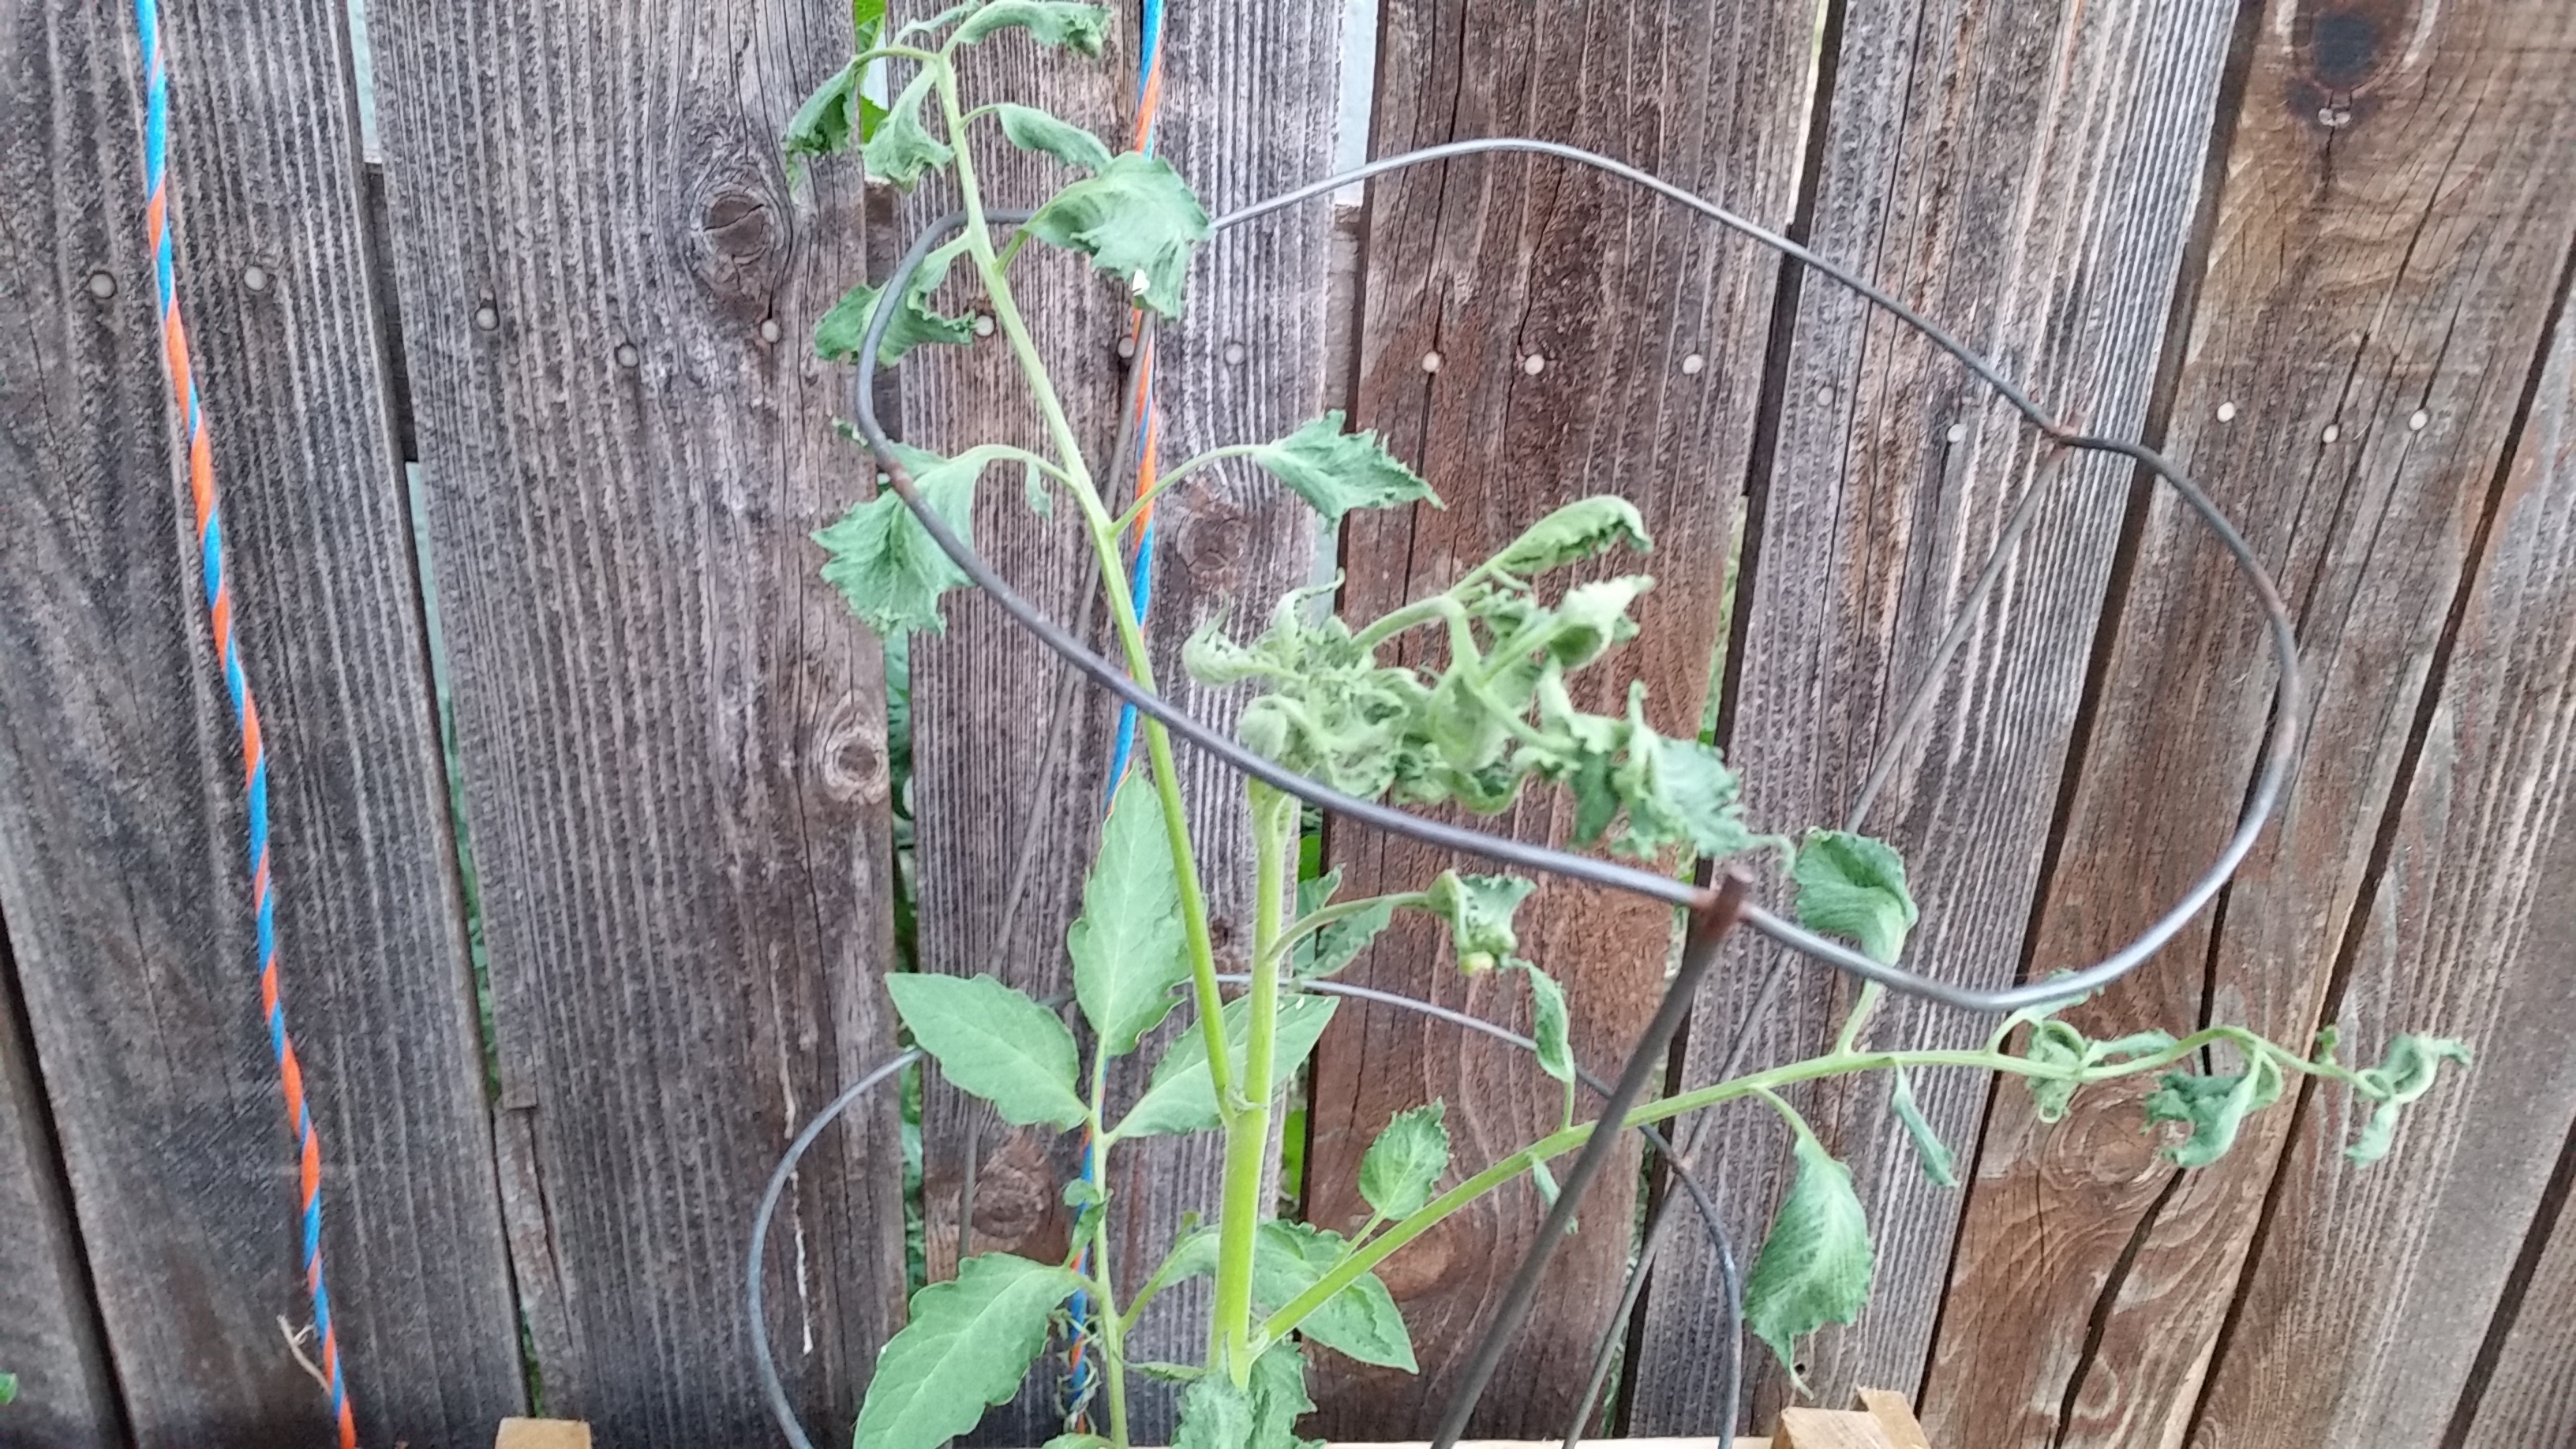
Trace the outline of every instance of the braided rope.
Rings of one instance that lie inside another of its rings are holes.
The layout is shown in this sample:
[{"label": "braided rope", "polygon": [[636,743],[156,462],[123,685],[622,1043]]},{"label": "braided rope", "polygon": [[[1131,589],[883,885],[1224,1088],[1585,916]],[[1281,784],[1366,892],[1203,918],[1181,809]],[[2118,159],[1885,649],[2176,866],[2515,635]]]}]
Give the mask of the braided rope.
[{"label": "braided rope", "polygon": [[302,1069],[286,1023],[279,978],[269,831],[269,771],[258,710],[242,664],[226,567],[220,499],[216,490],[210,432],[197,387],[177,292],[167,184],[168,78],[157,0],[135,0],[146,93],[145,135],[146,225],[154,272],[157,312],[166,369],[186,445],[187,473],[214,649],[239,733],[248,821],[248,853],[263,1015],[294,1132],[298,1157],[302,1264],[340,1448],[355,1449],[357,1436],[330,1309],[321,1246],[321,1148],[304,1088]]}]

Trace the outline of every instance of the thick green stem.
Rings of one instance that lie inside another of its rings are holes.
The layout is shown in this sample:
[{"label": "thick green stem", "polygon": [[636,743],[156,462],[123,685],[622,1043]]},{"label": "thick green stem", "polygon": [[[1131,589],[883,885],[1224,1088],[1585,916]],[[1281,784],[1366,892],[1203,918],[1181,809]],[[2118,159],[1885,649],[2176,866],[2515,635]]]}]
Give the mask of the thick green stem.
[{"label": "thick green stem", "polygon": [[1251,1351],[1252,1275],[1255,1240],[1263,1217],[1262,1188],[1271,1117],[1271,1084],[1274,1076],[1279,990],[1278,952],[1274,949],[1284,923],[1288,873],[1298,826],[1297,801],[1264,783],[1248,780],[1246,789],[1255,845],[1255,891],[1253,964],[1248,992],[1248,1026],[1243,1079],[1246,1101],[1225,1123],[1226,1145],[1217,1278],[1211,1334],[1211,1365],[1223,1364],[1238,1384],[1246,1382],[1255,1356]]},{"label": "thick green stem", "polygon": [[[1095,1320],[1109,1409],[1110,1438],[1117,1449],[1128,1449],[1130,1442],[1123,1341],[1125,1325],[1117,1306],[1110,1246],[1110,1209],[1105,1201],[1092,1212],[1091,1256]],[[1108,1054],[1104,1048],[1095,1048],[1089,1105],[1089,1128],[1095,1147],[1090,1174],[1095,1181],[1107,1181],[1106,1165],[1113,1143],[1103,1124]]]},{"label": "thick green stem", "polygon": [[[1154,688],[1153,672],[1109,518],[1072,428],[1007,281],[1005,265],[993,248],[972,160],[953,67],[944,59],[938,64],[936,85],[955,156],[955,168],[971,248],[996,320],[1026,378],[1066,471],[1065,483],[1085,515],[1111,613],[1131,676],[1148,689]],[[1182,921],[1191,956],[1193,993],[1221,1114],[1228,1115],[1232,1072],[1221,1020],[1222,997],[1218,987],[1206,901],[1167,731],[1159,721],[1142,722],[1179,888]]]}]

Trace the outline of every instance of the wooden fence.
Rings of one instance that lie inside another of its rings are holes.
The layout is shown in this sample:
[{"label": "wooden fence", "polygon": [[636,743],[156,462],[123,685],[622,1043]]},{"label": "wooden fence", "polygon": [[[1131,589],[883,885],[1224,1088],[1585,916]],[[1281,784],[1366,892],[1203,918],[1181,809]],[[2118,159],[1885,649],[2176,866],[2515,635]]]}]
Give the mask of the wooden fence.
[{"label": "wooden fence", "polygon": [[[2053,1127],[1965,1076],[1919,1084],[1930,1122],[1975,1162],[1957,1191],[1923,1182],[1878,1096],[1820,1090],[1804,1106],[1854,1169],[1880,1248],[1871,1310],[1810,1346],[1817,1390],[1916,1389],[1936,1444],[2067,1448],[2576,1445],[2576,637],[2576,18],[2566,0],[1743,0],[1377,0],[1374,49],[1345,45],[1345,0],[1172,0],[1163,149],[1221,206],[1328,170],[1345,56],[1374,66],[1371,150],[1520,132],[1598,148],[1800,235],[1950,326],[2067,417],[2167,448],[2231,513],[2289,596],[2314,688],[2298,788],[2222,901],[2080,1023],[2247,1022],[2289,1041],[2330,1020],[2364,1050],[2407,1027],[2471,1037],[2481,1054],[2367,1171],[2342,1160],[2343,1108],[2322,1096],[2267,1118],[2217,1167],[2175,1171],[2112,1090]],[[738,1279],[750,1208],[789,1131],[891,1045],[895,833],[881,651],[817,579],[807,533],[867,490],[867,469],[829,427],[850,379],[804,346],[820,313],[941,203],[868,196],[846,165],[791,187],[776,146],[788,113],[850,50],[838,0],[369,0],[372,76],[358,74],[341,0],[170,4],[175,225],[273,770],[283,968],[322,1136],[340,1339],[369,1445],[476,1446],[535,1397],[618,1446],[770,1444]],[[1637,502],[1660,542],[1638,666],[1668,730],[1701,711],[1724,644],[1719,726],[1764,827],[1838,821],[2018,497],[2052,492],[1866,822],[1914,863],[1925,959],[1985,985],[2091,958],[2134,933],[2211,858],[2249,781],[2273,686],[2254,612],[2197,525],[2108,462],[2067,462],[1918,339],[1752,247],[1552,162],[1495,157],[1383,179],[1358,210],[1299,209],[1210,249],[1159,369],[1171,449],[1274,435],[1329,404],[1384,432],[1451,507],[1355,522],[1336,543],[1360,615],[1436,583],[1559,499],[1609,488]],[[290,1162],[251,973],[238,753],[208,659],[143,250],[137,38],[122,4],[6,0],[0,31],[0,1364],[22,1380],[0,1444],[320,1444],[324,1409],[280,1326],[303,1323]],[[1096,802],[1028,803],[1052,666],[976,599],[910,659],[919,964],[1060,985],[1058,953],[990,956],[1003,879],[1034,832],[1037,939],[1068,915]],[[770,1322],[797,1408],[837,1437],[903,1296],[902,1130],[892,1098],[864,1103],[799,1176],[769,1279]],[[1465,1158],[1516,1147],[1554,1111],[1522,1065],[1433,1024],[1352,1013],[1311,1070],[1306,1213],[1342,1220],[1358,1152],[1393,1109],[1440,1094]],[[1426,1373],[1321,1366],[1319,1431],[1360,1440],[1420,1436],[1539,1213],[1510,1192],[1392,1265]],[[1003,1126],[933,1082],[922,1110],[925,1250],[1061,1248],[1066,1142]],[[1315,544],[1270,489],[1204,475],[1163,521],[1162,637],[1308,580]],[[1635,1172],[1611,1173],[1477,1432],[1558,1430],[1618,1295]],[[1660,990],[1673,925],[1664,911],[1552,886],[1529,945],[1574,990],[1578,1050],[1610,1061]],[[1652,1278],[1614,1426],[1643,1436],[1716,1429],[1711,1263],[1680,1250]],[[1124,302],[1068,267],[1038,273],[1025,299],[1096,442],[1113,414]],[[1033,426],[992,346],[914,363],[896,387],[904,430],[927,445]],[[1131,110],[1131,14],[1102,68],[995,44],[982,82],[1109,131]],[[1055,609],[1079,582],[1072,538],[1000,500],[977,521],[988,557]],[[1780,1187],[1779,1134],[1751,1113],[1708,1124],[1741,1242],[1754,1241]],[[1399,928],[1354,973],[1508,1019],[1510,996],[1439,970],[1428,934]],[[1771,958],[1740,945],[1698,1000],[1681,1070],[1712,1073]],[[1134,1151],[1118,1191],[1169,1214],[1213,1197],[1209,1145]],[[1750,1030],[1761,1054],[1818,1042],[1847,987],[1811,969]],[[1327,851],[1363,884],[1437,868],[1418,847],[1330,833]],[[1888,1032],[1967,1043],[1980,1022],[1916,1003]],[[986,1424],[995,1443],[1047,1438],[1044,1386]],[[1085,709],[1064,769],[1097,780],[1106,714]],[[1006,204],[1041,196],[1043,176],[993,157]],[[1224,806],[1224,773],[1190,760],[1193,799]],[[1534,803],[1503,824],[1538,839],[1566,823]]]}]

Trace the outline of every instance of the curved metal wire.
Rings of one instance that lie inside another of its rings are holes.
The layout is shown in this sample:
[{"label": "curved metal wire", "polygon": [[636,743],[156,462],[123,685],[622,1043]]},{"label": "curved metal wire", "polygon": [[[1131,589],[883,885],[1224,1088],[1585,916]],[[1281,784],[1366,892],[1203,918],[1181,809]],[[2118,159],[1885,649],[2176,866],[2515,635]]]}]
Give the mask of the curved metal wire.
[{"label": "curved metal wire", "polygon": [[[1523,137],[1448,143],[1388,157],[1228,213],[1212,224],[1218,232],[1363,179],[1411,166],[1488,153],[1530,153],[1576,162],[1638,184],[1828,276],[1925,335],[2003,397],[2049,440],[2067,449],[2120,455],[2174,490],[2227,552],[2253,593],[2269,627],[2280,676],[2260,770],[2231,836],[2210,868],[2139,936],[2096,963],[2009,987],[1977,989],[1876,960],[1748,902],[1743,923],[1786,948],[1892,990],[1972,1011],[2000,1013],[2070,1000],[2106,986],[2143,963],[2207,906],[2251,849],[2282,796],[2297,757],[2305,707],[2294,626],[2277,588],[2246,541],[2202,490],[2159,454],[2139,444],[2079,433],[2057,422],[1990,363],[1919,313],[1845,268],[1713,202],[1623,163],[1576,147]],[[1016,622],[1095,682],[1237,771],[1345,818],[1437,847],[1624,891],[1698,910],[1711,903],[1711,890],[1650,871],[1432,820],[1326,788],[1263,759],[1172,705],[1057,625],[990,569],[921,498],[874,413],[872,392],[863,378],[855,393],[857,424],[891,485],[946,554]],[[953,212],[926,227],[885,284],[884,296],[899,297],[930,250],[964,222]],[[858,356],[872,358],[895,309],[882,305],[872,318]],[[992,212],[991,223],[1017,226],[1028,212]],[[2012,526],[1998,548],[2018,544],[2022,530]],[[1992,561],[1978,590],[1991,586]]]},{"label": "curved metal wire", "polygon": [[[924,1058],[922,1051],[909,1048],[864,1074],[817,1112],[791,1140],[771,1174],[755,1210],[745,1264],[745,1286],[756,1373],[769,1411],[792,1449],[816,1449],[788,1399],[768,1336],[763,1277],[770,1226],[802,1159],[827,1128],[860,1099]],[[1674,1181],[1695,1204],[1718,1266],[1729,1319],[1722,1376],[1727,1403],[1738,1397],[1741,1374],[1741,1280],[1736,1255],[1714,1195],[1656,1125],[1635,1128],[1649,1149],[1666,1163]],[[1536,1041],[1472,1014],[1394,993],[1331,980],[1301,982],[1301,989],[1410,1011],[1473,1031],[1536,1055]],[[1595,1094],[1610,1100],[1616,1089],[1578,1065],[1577,1080]],[[1218,978],[1223,984],[1242,985],[1250,978],[1230,974]],[[1070,997],[1060,993],[1045,1004],[1059,1010]],[[1552,1241],[1559,1233],[1542,1233],[1541,1241]]]}]

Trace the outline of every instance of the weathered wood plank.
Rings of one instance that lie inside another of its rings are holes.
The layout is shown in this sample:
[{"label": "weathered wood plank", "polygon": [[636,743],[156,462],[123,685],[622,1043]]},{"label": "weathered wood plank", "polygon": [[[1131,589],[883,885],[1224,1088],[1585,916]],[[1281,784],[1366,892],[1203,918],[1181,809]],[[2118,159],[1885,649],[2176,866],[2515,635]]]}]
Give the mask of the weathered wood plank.
[{"label": "weathered wood plank", "polygon": [[[960,592],[944,604],[947,632],[911,640],[918,941],[924,971],[986,973],[1041,996],[1070,987],[1063,930],[1079,911],[1079,885],[1096,843],[1115,714],[986,599]],[[1075,1138],[1010,1125],[930,1072],[923,1101],[923,1205],[929,1276],[949,1277],[961,1252],[1013,1251],[1042,1258],[1062,1257],[1070,1227],[1060,1190],[1080,1169]],[[1115,350],[1127,327],[1127,302],[1080,259],[1035,246],[1014,268],[1013,290],[1094,469],[1106,470],[1124,375]],[[905,360],[897,436],[941,453],[992,440],[1053,451],[1008,348],[997,334],[970,348],[927,348]],[[965,62],[965,84],[974,96],[1036,105],[1122,146],[1132,123],[1133,18],[1115,10],[1109,47],[1097,61],[1041,48],[1010,32],[979,45]],[[1033,515],[1014,480],[995,473],[976,503],[975,542],[981,555],[1055,618],[1077,621],[1087,548],[1069,502],[1051,520]],[[1015,151],[987,129],[976,138],[975,167],[989,207],[1036,207],[1068,177],[1056,163]],[[969,1443],[1039,1445],[1061,1431],[1059,1364],[1034,1369],[1020,1399],[991,1412]],[[937,177],[899,208],[903,238],[957,204],[952,185]],[[1005,902],[1025,848],[1034,854],[1007,945],[996,946]],[[1059,731],[1051,790],[1032,794],[1049,727]],[[926,0],[894,8],[914,17],[945,8]],[[961,1209],[970,1187],[974,1198],[969,1236]],[[1053,702],[1069,690],[1070,705],[1058,718]]]},{"label": "weathered wood plank", "polygon": [[11,1226],[0,1238],[0,1371],[17,1377],[19,1398],[7,1411],[11,1443],[31,1449],[105,1449],[128,1442],[53,1134],[33,1063],[5,937],[0,931],[0,1219]]},{"label": "weathered wood plank", "polygon": [[[1859,827],[1899,846],[1924,915],[1909,953],[1949,979],[1999,986],[2015,975],[2131,469],[2063,457],[1945,354],[1831,281],[1807,276],[1787,357],[1779,441],[1754,541],[1730,748],[1754,819],[1774,831],[1846,825],[1873,764],[1897,742],[1907,698],[1938,670],[1941,693]],[[1984,351],[2043,403],[2114,437],[2138,435],[2192,211],[2230,22],[2225,8],[2139,1],[2040,8],[1965,0],[1861,0],[1845,11],[1810,240]],[[1931,1339],[1961,1195],[1927,1182],[1875,1075],[1807,1093],[1802,1106],[1854,1173],[1879,1248],[1876,1287],[1859,1324],[1818,1334],[1805,1350],[1819,1403],[1843,1403],[1860,1383],[1917,1383]],[[1680,1233],[1654,1283],[1631,1417],[1640,1433],[1700,1429],[1717,1423],[1716,1264],[1698,1234]],[[1728,1162],[1738,1243],[1757,1243],[1788,1173],[1777,1122],[1756,1111],[1706,1123],[1711,1159]],[[1749,943],[1703,987],[1683,1072],[1693,1083],[1719,1077],[1777,952]],[[1796,964],[1788,996],[1754,1030],[1747,1068],[1822,1050],[1851,1001],[1848,982]],[[1988,1029],[1977,1017],[1897,997],[1880,1009],[1872,1041],[1973,1047]],[[2012,563],[1952,660],[1933,657],[2026,493],[2045,492]],[[1971,1148],[1987,1085],[1965,1073],[1932,1073],[1912,1083],[1926,1116],[1947,1142]],[[1768,1422],[1789,1389],[1767,1350],[1750,1345],[1751,1423]]]},{"label": "weathered wood plank", "polygon": [[[2526,1],[2305,11],[2285,0],[2262,17],[2168,432],[2168,449],[2230,511],[2293,603],[2310,684],[2306,761],[2295,793],[2222,902],[2120,989],[2069,1015],[2090,1032],[2237,1020],[2297,1043],[2316,1026],[2420,705],[2427,670],[2455,599],[2576,222],[2576,197],[2542,179],[2576,141],[2576,113],[2565,105],[2576,20],[2562,6]],[[2137,1129],[2140,1085],[2086,1094],[2068,1123],[2043,1131],[2018,1090],[1995,1095],[1924,1405],[1934,1436],[1967,1443],[2051,1440],[2073,1446],[2179,1443],[2291,1123],[2285,1113],[2260,1118],[2221,1165],[2178,1177]],[[2090,959],[2130,936],[2212,858],[2246,789],[2273,692],[2258,616],[2215,547],[2162,496],[2149,513],[2032,959],[2038,969]]]},{"label": "weathered wood plank", "polygon": [[[828,429],[840,384],[801,341],[862,260],[861,188],[837,167],[790,195],[777,138],[802,96],[851,53],[847,12],[834,6],[558,3],[392,3],[371,8],[387,182],[437,583],[449,644],[469,830],[481,873],[498,1056],[502,1186],[546,1412],[589,1419],[609,1443],[765,1443],[774,1433],[753,1381],[739,1281],[750,1210],[788,1134],[839,1086],[892,1048],[879,975],[892,952],[881,652],[819,578],[807,532],[834,517],[855,490],[851,455]],[[819,1436],[842,1432],[877,1346],[896,1319],[903,1280],[896,1103],[889,1093],[859,1106],[810,1159],[777,1224],[766,1301],[791,1400]]]},{"label": "weathered wood plank", "polygon": [[[1751,440],[1776,267],[1770,256],[1607,178],[1551,161],[1507,157],[1454,162],[1373,183],[1367,225],[1355,422],[1380,429],[1448,501],[1448,510],[1352,520],[1345,539],[1345,614],[1363,620],[1446,584],[1554,505],[1591,492],[1619,492],[1640,506],[1658,545],[1645,566],[1663,581],[1638,612],[1645,631],[1617,666],[1648,681],[1650,716],[1667,732],[1688,730],[1706,692],[1732,518]],[[1382,8],[1373,149],[1381,154],[1462,137],[1536,133],[1605,151],[1776,225],[1789,219],[1814,14],[1808,5],[1586,7],[1558,3],[1504,10],[1450,0],[1394,0]],[[1560,1099],[1523,1055],[1407,1016],[1346,1011],[1314,1063],[1307,1203],[1312,1220],[1338,1229],[1364,1218],[1354,1179],[1364,1148],[1396,1110],[1441,1097],[1463,1167],[1492,1161],[1555,1125]],[[1389,1262],[1383,1274],[1410,1319],[1423,1374],[1416,1380],[1323,1357],[1316,1374],[1317,1432],[1355,1437],[1427,1432],[1544,1210],[1525,1186],[1499,1194]],[[1580,1236],[1560,1248],[1536,1314],[1473,1422],[1477,1434],[1558,1433],[1589,1371],[1590,1348],[1619,1296],[1636,1174],[1627,1158],[1594,1186]],[[1522,910],[1524,951],[1568,986],[1578,1055],[1611,1071],[1642,1028],[1660,990],[1673,924],[1667,909],[1567,888],[1546,888]],[[1353,978],[1509,1021],[1527,1012],[1516,978],[1459,979],[1431,928],[1403,920],[1355,970]],[[1400,842],[1336,831],[1330,845],[1354,892],[1415,888],[1449,862]],[[1572,816],[1554,797],[1538,796],[1489,826],[1526,838],[1562,837]],[[1586,706],[1617,709],[1617,694],[1596,680]]]},{"label": "weathered wood plank", "polygon": [[[1186,313],[1160,333],[1156,366],[1163,468],[1210,447],[1283,436],[1323,411],[1330,360],[1327,304],[1333,221],[1329,202],[1320,199],[1229,233],[1210,244],[1192,273]],[[1342,0],[1188,0],[1166,8],[1158,147],[1190,181],[1213,215],[1323,176],[1330,169],[1341,64]],[[1320,527],[1312,511],[1265,473],[1240,463],[1197,474],[1158,503],[1152,638],[1157,676],[1169,697],[1230,734],[1247,692],[1204,689],[1188,679],[1179,654],[1190,632],[1222,610],[1249,627],[1284,593],[1311,582]],[[1113,1187],[1125,1214],[1115,1259],[1129,1293],[1168,1252],[1185,1211],[1213,1221],[1221,1204],[1222,1142],[1216,1134],[1148,1140],[1119,1150]],[[1250,941],[1253,851],[1240,776],[1185,745],[1176,746],[1213,916],[1234,943]],[[1194,1361],[1205,1351],[1208,1282],[1198,1279],[1160,1297],[1129,1344],[1134,1358]],[[1152,1383],[1130,1391],[1138,1434],[1168,1434],[1171,1390]],[[1196,1021],[1182,1012],[1146,1047],[1147,1058]],[[1130,1069],[1116,1092],[1141,1091],[1145,1072]],[[1238,946],[1226,969],[1246,969]]]},{"label": "weathered wood plank", "polygon": [[[209,662],[186,499],[175,481],[143,229],[135,44],[123,9],[26,5],[7,18],[5,291],[23,327],[0,405],[0,651],[0,893],[134,1437],[146,1444],[265,1444],[326,1434],[325,1401],[292,1359],[277,1322],[309,1319],[298,1267],[291,1146],[261,1018],[242,858],[240,755]],[[324,1152],[327,1245],[351,1390],[370,1440],[474,1444],[523,1398],[440,767],[362,227],[342,7],[187,6],[166,14],[177,257],[223,484],[234,589],[270,763],[281,970]]]},{"label": "weathered wood plank", "polygon": [[[2502,1329],[2491,1371],[2473,1403],[2466,1445],[2560,1444],[2576,1441],[2576,1362],[2576,1316],[2566,1306],[2576,1302],[2576,1213],[2567,1212],[2562,1196],[2555,1221],[2523,1289],[2518,1312]],[[2569,1148],[2562,1148],[2561,1182],[2569,1170]]]},{"label": "weathered wood plank", "polygon": [[[2188,1442],[2213,1449],[2436,1443],[2444,1436],[2576,1115],[2576,971],[2576,682],[2576,332],[2563,317],[2493,514],[2471,546],[2466,602],[2421,747],[2339,1000],[2329,1008],[2351,1059],[2364,1059],[2396,1031],[2430,1031],[2472,1040],[2477,1065],[2414,1109],[2387,1161],[2359,1167],[2340,1151],[2362,1120],[2334,1094],[2310,1091]],[[2565,1389],[2576,1363],[2525,1366],[2498,1413],[2531,1417]],[[2536,1333],[2563,1336],[2575,1297],[2525,1296]],[[2537,73],[2576,77],[2576,44],[2532,55]],[[2563,1433],[2471,1437],[2476,1445],[2563,1444]]]}]

